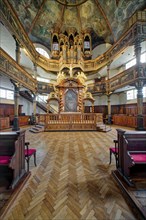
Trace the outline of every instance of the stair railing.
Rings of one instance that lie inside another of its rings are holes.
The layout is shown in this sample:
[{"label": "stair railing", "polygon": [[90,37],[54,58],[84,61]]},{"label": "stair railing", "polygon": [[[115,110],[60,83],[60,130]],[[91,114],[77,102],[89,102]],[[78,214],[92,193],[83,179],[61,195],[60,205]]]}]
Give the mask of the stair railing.
[{"label": "stair railing", "polygon": [[49,106],[49,109],[52,113],[57,114],[58,113],[50,104],[48,107],[47,106],[47,102],[45,102],[38,94],[37,98],[37,102],[40,103],[47,111],[47,109]]}]

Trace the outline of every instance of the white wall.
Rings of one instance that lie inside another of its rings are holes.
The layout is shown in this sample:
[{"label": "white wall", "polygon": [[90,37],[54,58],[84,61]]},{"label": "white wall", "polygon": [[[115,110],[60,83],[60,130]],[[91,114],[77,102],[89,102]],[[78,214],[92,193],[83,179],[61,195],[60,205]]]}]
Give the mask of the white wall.
[{"label": "white wall", "polygon": [[[22,113],[25,113],[25,115],[32,115],[33,111],[33,103],[32,103],[21,96],[19,98],[19,104],[22,105],[23,105],[22,108]],[[45,114],[45,112],[41,109],[38,107],[36,107],[36,113],[41,114]]]},{"label": "white wall", "polygon": [[94,59],[102,54],[108,50],[112,45],[108,43],[104,43],[106,44],[102,44],[94,48],[92,52],[92,59]]},{"label": "white wall", "polygon": [[103,96],[93,96],[93,97],[95,100],[94,104],[95,106],[100,105],[107,105],[107,96],[105,95],[101,95]]},{"label": "white wall", "polygon": [[[127,100],[126,98],[126,94],[124,92],[122,93],[116,94],[112,94],[110,98],[111,104],[111,105],[115,105],[126,104]],[[97,105],[107,105],[107,100],[108,100],[106,95],[101,95],[103,96],[94,96],[95,101],[94,103],[95,107]]]},{"label": "white wall", "polygon": [[0,88],[6,88],[4,89],[14,90],[14,86],[13,85],[8,77],[4,75],[0,75]]},{"label": "white wall", "polygon": [[5,27],[5,26],[0,23],[0,45],[3,50],[5,50],[15,61],[16,56],[15,58],[15,52],[16,46],[15,41],[11,34],[9,32]]},{"label": "white wall", "polygon": [[26,68],[27,70],[27,68],[31,70],[29,71],[28,72],[30,73],[34,71],[34,67],[33,63],[30,59],[26,54],[24,49],[21,49],[20,60],[20,65]]}]

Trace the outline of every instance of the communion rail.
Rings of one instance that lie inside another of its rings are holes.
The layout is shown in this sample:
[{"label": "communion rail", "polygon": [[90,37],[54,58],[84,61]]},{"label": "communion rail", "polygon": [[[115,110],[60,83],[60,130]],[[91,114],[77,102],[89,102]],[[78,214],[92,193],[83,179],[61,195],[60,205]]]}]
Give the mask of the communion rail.
[{"label": "communion rail", "polygon": [[40,121],[38,122],[44,122],[45,126],[45,131],[58,130],[97,130],[96,127],[97,127],[97,123],[102,122],[103,122],[103,117],[102,113],[73,113],[75,112],[66,113],[62,112],[64,113],[56,114],[47,114],[40,117]]}]

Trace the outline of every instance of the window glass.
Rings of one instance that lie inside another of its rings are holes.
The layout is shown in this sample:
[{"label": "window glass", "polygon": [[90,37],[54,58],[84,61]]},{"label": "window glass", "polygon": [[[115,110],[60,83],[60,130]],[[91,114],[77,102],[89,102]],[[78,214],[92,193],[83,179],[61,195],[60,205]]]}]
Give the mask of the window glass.
[{"label": "window glass", "polygon": [[41,102],[43,100],[45,103],[46,101],[48,98],[48,96],[46,95],[39,95],[38,97],[37,95],[37,100]]},{"label": "window glass", "polygon": [[146,97],[146,87],[144,87],[143,90],[143,97]]},{"label": "window glass", "polygon": [[[132,60],[126,64],[126,69],[127,69],[135,65],[136,63],[136,59],[134,59]],[[142,54],[141,57],[141,63],[145,63],[146,61],[146,52]]]},{"label": "window glass", "polygon": [[13,100],[14,98],[14,92],[10,90],[2,89],[0,89],[0,97],[3,98]]},{"label": "window glass", "polygon": [[41,82],[45,82],[49,83],[50,81],[51,80],[47,79],[41,77],[37,77],[37,80]]},{"label": "window glass", "polygon": [[7,90],[6,93],[6,98],[9,99],[13,100],[14,98],[14,92],[9,90]]},{"label": "window glass", "polygon": [[146,52],[142,54],[141,57],[141,63],[146,63]]},{"label": "window glass", "polygon": [[137,89],[134,89],[134,97],[136,100],[137,96]]},{"label": "window glass", "polygon": [[6,90],[2,89],[0,89],[0,97],[2,98],[6,98]]},{"label": "window glass", "polygon": [[127,69],[135,65],[136,63],[136,59],[134,59],[132,60],[126,64],[126,69]]},{"label": "window glass", "polygon": [[36,51],[47,58],[50,58],[49,55],[44,49],[40,48],[36,48]]},{"label": "window glass", "polygon": [[134,98],[133,90],[129,90],[131,91],[127,91],[127,100],[135,99]]},{"label": "window glass", "polygon": [[[127,91],[127,100],[137,99],[137,89],[135,89],[133,90]],[[143,88],[143,97],[146,97],[146,86],[144,87]]]}]

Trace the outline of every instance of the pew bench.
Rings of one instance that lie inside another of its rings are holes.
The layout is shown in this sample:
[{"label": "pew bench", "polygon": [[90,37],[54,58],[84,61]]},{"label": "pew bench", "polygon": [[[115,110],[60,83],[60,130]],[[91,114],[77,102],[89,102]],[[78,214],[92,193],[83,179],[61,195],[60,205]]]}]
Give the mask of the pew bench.
[{"label": "pew bench", "polygon": [[26,173],[25,168],[25,158],[24,154],[25,142],[25,131],[21,131],[17,132],[0,132],[0,187],[2,187],[2,183],[6,188],[7,189],[13,189],[18,183],[24,175]]},{"label": "pew bench", "polygon": [[133,166],[137,164],[146,164],[146,151],[128,151],[128,155],[130,156],[131,162]]},{"label": "pew bench", "polygon": [[146,178],[146,132],[142,131],[127,131],[119,130],[118,133],[118,165],[117,169],[119,172],[124,178],[128,184],[128,185],[133,186],[134,184],[135,183],[131,180],[134,178]]}]

